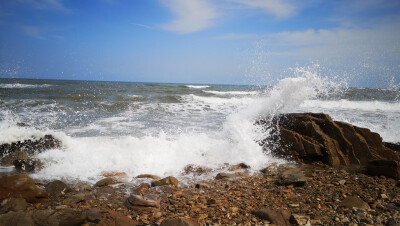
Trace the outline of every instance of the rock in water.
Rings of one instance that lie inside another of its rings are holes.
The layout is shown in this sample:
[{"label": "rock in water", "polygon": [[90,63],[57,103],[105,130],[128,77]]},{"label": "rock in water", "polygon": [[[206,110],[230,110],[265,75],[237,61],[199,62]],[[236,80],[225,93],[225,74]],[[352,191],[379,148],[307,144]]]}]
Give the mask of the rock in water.
[{"label": "rock in water", "polygon": [[114,184],[117,184],[118,182],[119,181],[114,178],[105,178],[101,180],[96,183],[95,186],[99,187],[106,186]]},{"label": "rock in water", "polygon": [[64,194],[72,191],[72,189],[67,185],[63,182],[59,180],[54,180],[56,181],[51,182],[46,185],[45,189],[49,194],[53,196],[57,196],[64,195]]},{"label": "rock in water", "polygon": [[5,156],[13,153],[17,151],[23,151],[27,153],[28,155],[32,155],[36,153],[39,153],[45,150],[62,147],[61,146],[61,141],[55,138],[51,135],[45,135],[44,137],[37,140],[26,140],[22,141],[14,142],[10,144],[1,144],[0,147],[0,157],[4,157]]},{"label": "rock in water", "polygon": [[164,178],[160,180],[151,182],[151,186],[153,187],[160,186],[169,185],[178,186],[179,181],[175,177],[171,176]]},{"label": "rock in water", "polygon": [[28,202],[34,203],[42,201],[49,196],[45,191],[39,188],[35,185],[35,181],[26,175],[24,174],[20,174],[22,175],[4,176],[0,178],[0,200],[4,199],[8,197],[24,198]]},{"label": "rock in water", "polygon": [[[270,121],[258,121],[257,123],[263,125],[268,128],[274,128],[277,132],[274,140],[281,145],[272,145],[267,139],[260,142],[266,150],[270,150],[278,156],[289,158],[296,161],[306,163],[321,162],[328,165],[337,166],[342,165],[346,166],[353,165],[359,165],[366,166],[369,161],[380,159],[400,161],[400,155],[394,151],[384,146],[381,138],[379,134],[372,132],[369,129],[357,127],[344,122],[333,121],[327,114],[305,113],[294,113],[290,114],[284,114],[277,116]],[[282,151],[281,147],[285,147]]]}]

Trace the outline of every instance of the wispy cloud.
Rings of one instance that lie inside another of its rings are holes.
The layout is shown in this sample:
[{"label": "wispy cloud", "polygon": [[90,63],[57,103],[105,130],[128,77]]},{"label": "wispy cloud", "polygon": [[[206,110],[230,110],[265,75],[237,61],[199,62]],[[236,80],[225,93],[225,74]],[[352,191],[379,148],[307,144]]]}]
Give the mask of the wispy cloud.
[{"label": "wispy cloud", "polygon": [[22,32],[28,36],[32,37],[33,38],[42,40],[55,39],[63,39],[63,37],[59,35],[53,34],[54,30],[58,30],[56,29],[50,29],[45,27],[35,26],[34,26],[23,25],[19,26]]},{"label": "wispy cloud", "polygon": [[142,24],[134,23],[132,24],[143,28],[145,28],[151,30],[155,29],[154,28],[154,27],[148,25]]},{"label": "wispy cloud", "polygon": [[228,1],[233,2],[241,4],[251,8],[256,8],[261,9],[267,12],[268,13],[275,15],[276,17],[280,19],[284,19],[293,16],[296,12],[297,9],[295,5],[286,0],[230,0]]},{"label": "wispy cloud", "polygon": [[178,33],[183,34],[199,31],[214,25],[214,19],[217,18],[217,12],[214,6],[206,0],[163,0],[162,2],[172,11],[176,18],[171,22],[163,26],[163,29],[173,31]]},{"label": "wispy cloud", "polygon": [[70,9],[66,8],[62,2],[61,0],[18,0],[19,3],[27,4],[31,6],[35,9],[42,10],[57,10],[61,11],[70,12]]}]

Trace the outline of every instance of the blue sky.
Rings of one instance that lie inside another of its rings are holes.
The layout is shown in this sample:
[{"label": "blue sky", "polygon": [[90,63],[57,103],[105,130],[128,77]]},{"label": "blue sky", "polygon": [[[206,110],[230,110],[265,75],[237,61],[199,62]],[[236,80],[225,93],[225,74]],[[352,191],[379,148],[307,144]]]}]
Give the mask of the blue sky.
[{"label": "blue sky", "polygon": [[312,68],[335,80],[347,79],[350,86],[370,86],[387,87],[400,85],[400,1],[378,0],[301,0],[98,0],[15,0],[0,2],[0,77],[130,81],[145,82],[244,84],[258,83],[273,84],[280,78],[294,75],[292,68],[314,65]]}]

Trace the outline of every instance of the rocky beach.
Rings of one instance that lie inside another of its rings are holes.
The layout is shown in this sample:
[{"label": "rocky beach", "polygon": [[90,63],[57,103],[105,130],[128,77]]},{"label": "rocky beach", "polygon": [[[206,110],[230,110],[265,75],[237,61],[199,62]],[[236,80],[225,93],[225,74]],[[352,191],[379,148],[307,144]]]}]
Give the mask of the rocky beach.
[{"label": "rocky beach", "polygon": [[[127,182],[125,172],[103,172],[103,179],[94,184],[79,181],[35,180],[30,177],[30,173],[40,171],[43,164],[40,159],[33,157],[39,152],[48,151],[63,144],[50,134],[35,140],[25,140],[0,145],[1,165],[13,165],[15,170],[3,173],[0,179],[0,225],[392,225],[399,225],[400,219],[400,145],[395,143],[384,143],[379,135],[365,128],[357,127],[347,123],[334,121],[326,114],[302,113],[300,114],[286,114],[255,122],[272,132],[271,140],[260,140],[259,144],[277,156],[288,160],[288,164],[270,164],[260,171],[254,171],[245,163],[234,165],[226,164],[220,167],[221,172],[211,179],[202,180],[201,175],[209,175],[215,170],[203,166],[195,165],[188,165],[181,174],[194,180],[183,183],[173,176],[161,178],[150,173],[138,175],[135,183]],[[18,126],[29,126],[24,123]]]}]

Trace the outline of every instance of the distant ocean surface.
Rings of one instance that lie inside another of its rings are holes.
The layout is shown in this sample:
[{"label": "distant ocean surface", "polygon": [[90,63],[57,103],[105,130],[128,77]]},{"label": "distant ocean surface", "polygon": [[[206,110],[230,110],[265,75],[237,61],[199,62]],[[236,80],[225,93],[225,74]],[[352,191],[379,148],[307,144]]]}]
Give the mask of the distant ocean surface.
[{"label": "distant ocean surface", "polygon": [[[45,80],[0,79],[0,144],[21,140],[41,137],[45,134],[51,134],[62,141],[64,147],[43,152],[37,156],[45,163],[45,168],[32,176],[36,178],[78,180],[94,182],[100,178],[102,173],[113,171],[126,173],[131,177],[144,173],[179,176],[186,165],[192,164],[216,169],[225,163],[234,164],[245,162],[255,169],[259,169],[273,162],[284,162],[263,152],[257,141],[269,135],[261,132],[254,124],[257,119],[266,118],[279,113],[302,112],[321,112],[329,114],[333,119],[348,122],[355,125],[368,128],[382,136],[384,141],[393,142],[400,142],[400,89],[368,89],[340,87],[311,73],[299,77],[282,79],[275,87],[256,86],[173,84]],[[19,128],[16,124],[22,122],[32,126]]]}]

